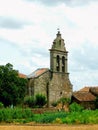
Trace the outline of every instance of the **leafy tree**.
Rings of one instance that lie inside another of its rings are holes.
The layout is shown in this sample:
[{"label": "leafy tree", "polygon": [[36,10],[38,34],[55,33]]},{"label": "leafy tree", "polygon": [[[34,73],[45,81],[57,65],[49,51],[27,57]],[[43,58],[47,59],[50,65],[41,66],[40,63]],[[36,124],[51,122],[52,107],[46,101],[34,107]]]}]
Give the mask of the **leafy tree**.
[{"label": "leafy tree", "polygon": [[62,108],[61,109],[63,110],[65,105],[69,105],[71,101],[71,100],[72,99],[63,97],[59,99],[58,103],[61,103],[62,104]]},{"label": "leafy tree", "polygon": [[2,65],[0,67],[0,102],[1,102],[5,105],[3,106],[8,106],[14,104],[12,105],[16,105],[22,101],[25,95],[26,89],[27,80],[19,77],[18,75],[18,71],[17,71],[13,69],[13,65],[9,63],[5,65],[6,66]]}]

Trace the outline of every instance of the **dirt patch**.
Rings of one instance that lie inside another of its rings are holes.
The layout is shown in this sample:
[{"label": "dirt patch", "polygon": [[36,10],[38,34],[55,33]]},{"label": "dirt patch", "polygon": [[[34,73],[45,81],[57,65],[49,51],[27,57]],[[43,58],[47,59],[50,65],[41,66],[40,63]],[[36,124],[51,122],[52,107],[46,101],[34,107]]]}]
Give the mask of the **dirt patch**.
[{"label": "dirt patch", "polygon": [[67,125],[53,126],[49,125],[47,126],[44,125],[44,126],[39,125],[37,126],[27,126],[13,125],[5,125],[7,126],[1,125],[0,128],[0,130],[98,130],[98,125],[74,125],[70,126],[72,125]]}]

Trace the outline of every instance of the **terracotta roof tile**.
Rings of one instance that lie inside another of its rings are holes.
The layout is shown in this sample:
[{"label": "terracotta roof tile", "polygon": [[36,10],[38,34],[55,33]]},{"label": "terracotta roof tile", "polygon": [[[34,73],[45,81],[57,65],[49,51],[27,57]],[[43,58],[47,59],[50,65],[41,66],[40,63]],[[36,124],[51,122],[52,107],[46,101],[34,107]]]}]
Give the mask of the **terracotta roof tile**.
[{"label": "terracotta roof tile", "polygon": [[26,77],[30,78],[34,78],[37,77],[41,75],[49,70],[48,68],[41,68],[39,69],[38,69],[33,72],[29,75]]},{"label": "terracotta roof tile", "polygon": [[94,101],[96,98],[92,93],[88,92],[81,92],[77,91],[79,92],[74,92],[73,94],[73,98],[74,96],[77,100],[82,101]]},{"label": "terracotta roof tile", "polygon": [[25,74],[19,73],[18,72],[18,76],[21,78],[26,78],[27,76]]},{"label": "terracotta roof tile", "polygon": [[82,91],[86,92],[89,92],[90,87],[86,86],[85,87],[79,90],[79,91],[84,92]]}]

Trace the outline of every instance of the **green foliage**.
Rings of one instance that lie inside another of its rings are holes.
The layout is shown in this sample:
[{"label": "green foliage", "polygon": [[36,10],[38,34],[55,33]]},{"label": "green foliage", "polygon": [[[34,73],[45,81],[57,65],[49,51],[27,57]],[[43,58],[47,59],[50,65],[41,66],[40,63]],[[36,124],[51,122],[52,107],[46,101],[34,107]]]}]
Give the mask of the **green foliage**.
[{"label": "green foliage", "polygon": [[5,105],[3,106],[8,106],[13,104],[14,106],[21,102],[23,99],[25,95],[26,90],[27,80],[22,78],[19,78],[18,73],[19,72],[13,69],[13,65],[12,65],[9,63],[4,66],[2,64],[0,67],[0,102],[1,102]]},{"label": "green foliage", "polygon": [[0,109],[0,122],[9,122],[7,123],[14,122],[24,122],[24,119],[26,123],[27,121],[32,119],[33,120],[34,115],[30,109],[22,109],[16,108],[14,109],[8,108],[4,109]]},{"label": "green foliage", "polygon": [[98,124],[98,112],[97,108],[96,110],[84,110],[81,112],[82,111],[67,112],[67,113],[63,111],[59,112],[51,112],[40,114],[33,114],[31,109],[25,109],[13,108],[15,109],[7,108],[3,108],[5,109],[0,109],[0,122],[15,123],[15,122],[18,123],[16,122],[22,123],[33,122],[31,121],[38,123],[50,123],[63,124],[61,123],[66,124]]},{"label": "green foliage", "polygon": [[64,112],[52,112],[50,113],[45,113],[40,115],[36,115],[36,118],[35,116],[34,121],[36,121],[38,123],[53,123],[56,119],[57,118],[65,118],[67,114]]},{"label": "green foliage", "polygon": [[98,110],[93,111],[95,110],[91,111],[92,110],[84,110],[81,112],[72,112],[67,114],[66,118],[62,118],[62,122],[68,124],[97,124],[98,122]]},{"label": "green foliage", "polygon": [[52,104],[50,104],[54,107],[56,107],[58,103],[59,102],[52,102]]},{"label": "green foliage", "polygon": [[4,106],[2,102],[0,102],[0,108],[4,108]]},{"label": "green foliage", "polygon": [[57,118],[52,122],[58,124],[62,124],[63,123],[62,120],[63,119]]},{"label": "green foliage", "polygon": [[24,100],[24,105],[28,106],[29,107],[34,108],[35,106],[35,100],[33,96],[28,96],[30,97],[25,97]]},{"label": "green foliage", "polygon": [[35,105],[39,107],[40,108],[42,107],[46,104],[47,100],[46,102],[46,97],[45,96],[41,94],[37,94],[35,97]]},{"label": "green foliage", "polygon": [[63,97],[59,99],[61,100],[57,101],[63,104],[63,105],[68,104],[72,101],[68,98],[65,98]]},{"label": "green foliage", "polygon": [[79,112],[83,110],[83,107],[76,103],[72,103],[69,107],[70,111],[73,112]]},{"label": "green foliage", "polygon": [[45,96],[41,94],[37,94],[37,95],[34,96],[36,97],[32,96],[26,97],[24,100],[24,105],[25,105],[32,108],[38,108],[36,107],[41,108],[42,107],[46,104],[47,100],[46,102],[46,97]]},{"label": "green foliage", "polygon": [[60,109],[64,110],[64,106],[67,105],[69,105],[71,101],[71,99],[69,98],[65,98],[63,97],[58,100],[58,104],[61,103],[62,104],[62,108]]}]

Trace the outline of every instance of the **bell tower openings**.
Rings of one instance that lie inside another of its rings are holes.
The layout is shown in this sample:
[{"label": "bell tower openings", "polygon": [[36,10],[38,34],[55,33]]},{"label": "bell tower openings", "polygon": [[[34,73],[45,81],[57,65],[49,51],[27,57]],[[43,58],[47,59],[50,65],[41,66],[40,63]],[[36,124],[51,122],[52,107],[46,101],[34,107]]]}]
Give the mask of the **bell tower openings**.
[{"label": "bell tower openings", "polygon": [[57,32],[56,37],[53,42],[52,47],[50,50],[50,69],[52,72],[61,73],[68,73],[67,70],[67,55],[68,51],[67,53],[65,46],[64,39],[62,39],[60,32],[59,30],[58,33]]}]

